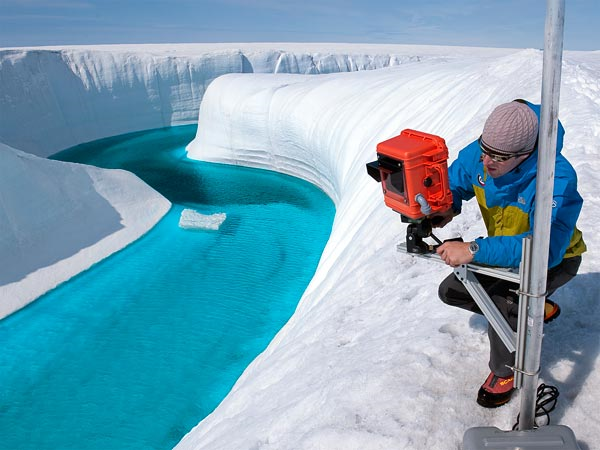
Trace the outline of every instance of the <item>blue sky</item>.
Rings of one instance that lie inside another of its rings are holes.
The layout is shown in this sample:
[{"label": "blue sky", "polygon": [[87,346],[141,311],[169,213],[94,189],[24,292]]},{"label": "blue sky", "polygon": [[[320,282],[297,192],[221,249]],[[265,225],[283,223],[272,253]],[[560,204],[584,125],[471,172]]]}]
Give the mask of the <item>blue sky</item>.
[{"label": "blue sky", "polygon": [[[342,42],[457,45],[495,47],[543,48],[546,0],[538,0],[247,0],[0,0],[0,47],[76,44],[217,42]],[[569,50],[600,50],[600,0],[566,0],[564,49]]]}]

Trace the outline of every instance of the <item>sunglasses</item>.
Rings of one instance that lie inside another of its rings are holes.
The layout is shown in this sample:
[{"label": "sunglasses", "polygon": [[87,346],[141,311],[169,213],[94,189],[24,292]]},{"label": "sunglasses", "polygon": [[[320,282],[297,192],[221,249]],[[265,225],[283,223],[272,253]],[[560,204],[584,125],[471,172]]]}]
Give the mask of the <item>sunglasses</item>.
[{"label": "sunglasses", "polygon": [[510,154],[498,152],[486,146],[483,142],[481,135],[478,140],[479,145],[482,153],[487,156],[491,159],[496,162],[505,162],[511,159],[516,157],[530,154],[533,150],[515,152]]}]

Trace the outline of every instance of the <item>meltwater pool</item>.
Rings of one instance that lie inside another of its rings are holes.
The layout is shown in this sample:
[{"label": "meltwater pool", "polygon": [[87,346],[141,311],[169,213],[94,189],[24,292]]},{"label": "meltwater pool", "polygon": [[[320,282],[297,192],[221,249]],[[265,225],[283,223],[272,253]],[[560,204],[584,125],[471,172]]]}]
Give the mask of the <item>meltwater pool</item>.
[{"label": "meltwater pool", "polygon": [[[184,147],[195,136],[196,126],[183,126],[129,134],[81,145],[55,155],[55,159],[88,163],[102,167],[123,168],[134,172],[173,202],[171,210],[150,232],[134,243],[53,290],[20,311],[0,321],[0,448],[13,450],[76,449],[81,450],[170,449],[223,399],[247,365],[261,352],[290,317],[314,272],[330,232],[335,210],[332,202],[321,190],[301,180],[267,171],[187,160]],[[225,213],[226,218],[219,230],[191,230],[178,227],[180,212],[187,207],[204,214]]]}]

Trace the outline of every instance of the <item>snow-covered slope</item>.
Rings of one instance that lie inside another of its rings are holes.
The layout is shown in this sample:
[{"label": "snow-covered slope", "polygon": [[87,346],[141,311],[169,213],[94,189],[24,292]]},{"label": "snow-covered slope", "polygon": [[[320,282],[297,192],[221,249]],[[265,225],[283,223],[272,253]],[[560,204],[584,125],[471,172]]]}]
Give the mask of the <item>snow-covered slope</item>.
[{"label": "snow-covered slope", "polygon": [[[475,405],[476,392],[488,373],[486,324],[483,318],[445,306],[437,298],[437,284],[452,270],[435,262],[414,259],[396,251],[396,244],[404,239],[405,229],[398,216],[383,205],[380,186],[367,176],[364,164],[375,158],[375,145],[409,127],[445,137],[453,160],[461,148],[478,137],[487,116],[496,105],[519,97],[540,102],[542,58],[541,51],[525,50],[502,56],[453,56],[450,48],[446,59],[436,58],[371,72],[310,77],[300,76],[228,75],[217,80],[209,87],[201,106],[198,135],[187,151],[194,158],[272,168],[308,179],[323,188],[336,200],[337,212],[332,234],[318,269],[294,316],[269,346],[249,367],[224,402],[180,443],[178,449],[459,449],[465,429],[483,424],[510,430],[518,414],[518,398],[499,410],[486,410]],[[548,326],[543,356],[542,381],[558,386],[562,395],[552,421],[569,425],[590,450],[600,440],[600,426],[594,412],[598,394],[600,264],[594,250],[600,242],[593,229],[600,216],[600,198],[597,194],[600,123],[600,53],[566,55],[565,60],[560,115],[567,132],[564,153],[578,170],[585,208],[579,221],[589,247],[578,277],[552,297],[564,307],[559,321]],[[470,203],[440,237],[464,236],[467,240],[486,233],[475,204]]]},{"label": "snow-covered slope", "polygon": [[0,206],[2,211],[0,218],[0,319],[24,306],[42,294],[143,235],[169,210],[170,202],[129,172],[118,170],[102,170],[94,167],[47,160],[0,144]]}]

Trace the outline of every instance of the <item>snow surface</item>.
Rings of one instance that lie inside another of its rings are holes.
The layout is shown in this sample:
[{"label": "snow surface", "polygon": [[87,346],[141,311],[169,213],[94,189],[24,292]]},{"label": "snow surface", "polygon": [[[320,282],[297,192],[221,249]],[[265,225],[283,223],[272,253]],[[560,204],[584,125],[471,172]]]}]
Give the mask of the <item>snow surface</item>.
[{"label": "snow surface", "polygon": [[[474,395],[488,373],[486,323],[483,318],[439,303],[436,286],[451,270],[438,263],[397,253],[396,244],[404,240],[405,226],[383,203],[380,186],[367,176],[364,164],[375,159],[375,145],[409,127],[445,137],[452,161],[459,150],[477,137],[487,116],[496,105],[519,97],[540,102],[542,54],[537,50],[502,50],[407,46],[368,46],[363,56],[392,54],[399,63],[377,70],[325,75],[237,73],[217,78],[203,91],[215,74],[216,57],[232,51],[242,63],[251,53],[270,68],[266,47],[247,43],[243,50],[205,47],[201,56],[195,46],[165,46],[0,50],[0,87],[3,96],[0,141],[42,156],[69,145],[118,132],[193,121],[194,103],[201,98],[198,135],[188,148],[190,157],[273,169],[314,182],[333,198],[337,207],[332,233],[314,277],[303,296],[294,315],[263,353],[250,365],[218,408],[179,442],[178,449],[460,449],[464,430],[474,426],[512,427],[519,410],[518,398],[496,411],[477,407]],[[584,208],[578,223],[588,246],[579,276],[552,296],[562,306],[561,318],[546,327],[540,380],[560,387],[561,397],[551,420],[572,427],[583,450],[598,448],[600,425],[598,418],[600,338],[600,259],[595,255],[599,240],[592,227],[600,221],[598,151],[600,131],[600,52],[566,52],[563,65],[560,117],[566,130],[564,152],[578,171]],[[2,161],[2,210],[11,212],[18,195],[27,193],[40,201],[23,215],[42,224],[53,222],[53,209],[44,207],[45,192],[68,213],[66,222],[79,220],[79,214],[69,212],[81,199],[71,192],[52,193],[61,178],[41,175],[22,180],[5,177],[25,155],[10,150],[8,162]],[[461,235],[469,239],[485,233],[476,204],[469,201],[460,216],[438,234],[443,238]],[[129,197],[120,211],[138,217],[137,204],[128,186],[140,183],[133,177],[118,184],[112,202]],[[271,53],[279,61],[298,60],[318,44],[302,45]],[[94,200],[99,226],[105,230],[115,223],[115,214],[99,198]],[[326,53],[336,64],[360,53],[355,46],[338,46],[339,54]],[[98,169],[95,188],[109,186],[109,176]],[[38,237],[36,228],[28,224],[22,235]],[[74,191],[86,183],[74,182],[63,190]],[[12,260],[0,254],[2,268]],[[51,273],[66,259],[46,268]],[[7,236],[1,217],[0,236]],[[199,82],[201,94],[190,94]],[[180,67],[202,67],[195,72]],[[80,271],[86,265],[74,261]],[[157,82],[167,77],[166,87]]]}]

